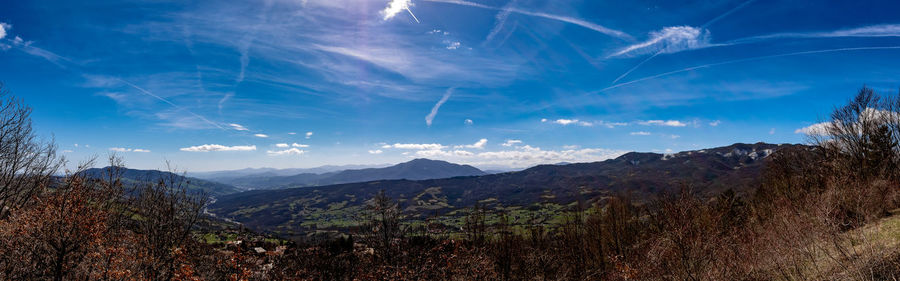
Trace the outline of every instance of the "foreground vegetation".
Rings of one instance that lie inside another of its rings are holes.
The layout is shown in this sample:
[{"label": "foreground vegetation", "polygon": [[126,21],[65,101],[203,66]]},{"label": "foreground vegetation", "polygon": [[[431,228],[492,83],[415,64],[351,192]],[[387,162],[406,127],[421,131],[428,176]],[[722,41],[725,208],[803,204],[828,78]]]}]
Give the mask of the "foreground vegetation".
[{"label": "foreground vegetation", "polygon": [[728,190],[711,198],[687,183],[679,188],[663,191],[650,198],[632,198],[627,194],[605,196],[602,200],[545,207],[556,212],[550,223],[515,223],[517,208],[502,209],[474,206],[461,216],[462,231],[450,234],[436,229],[427,221],[406,224],[400,206],[383,192],[368,201],[363,220],[346,235],[334,239],[285,241],[228,228],[229,223],[203,216],[208,197],[190,190],[183,177],[168,177],[141,182],[121,181],[121,160],[112,156],[103,176],[88,176],[82,172],[92,165],[90,161],[63,177],[53,177],[62,164],[51,143],[39,142],[30,130],[29,109],[19,101],[8,97],[0,107],[0,279],[7,280],[750,280],[894,280],[900,276],[900,217],[894,216],[900,199],[900,99],[884,99],[864,87],[847,105],[840,107],[810,140],[812,146],[798,146],[780,150],[767,158],[760,186],[747,197]]}]

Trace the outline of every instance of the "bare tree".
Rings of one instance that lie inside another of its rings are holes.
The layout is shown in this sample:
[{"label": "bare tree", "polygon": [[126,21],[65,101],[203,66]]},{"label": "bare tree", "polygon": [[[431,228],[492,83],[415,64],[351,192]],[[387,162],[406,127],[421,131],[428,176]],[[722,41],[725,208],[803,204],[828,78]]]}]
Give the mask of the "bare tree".
[{"label": "bare tree", "polygon": [[39,140],[33,131],[30,116],[32,110],[19,99],[11,96],[8,90],[2,89],[4,84],[0,83],[0,219],[8,217],[10,210],[22,207],[45,187],[49,185],[53,175],[58,171],[64,161],[56,156],[56,147],[53,141],[45,141]]},{"label": "bare tree", "polygon": [[191,239],[191,231],[197,223],[202,214],[202,209],[207,203],[209,198],[204,192],[188,190],[189,183],[184,176],[171,172],[161,174],[160,178],[138,187],[137,194],[131,206],[136,217],[133,228],[136,233],[142,238],[141,245],[149,256],[143,261],[142,270],[145,278],[152,280],[172,280],[179,264],[176,254],[184,249]]},{"label": "bare tree", "polygon": [[366,228],[370,234],[365,236],[368,243],[384,261],[390,264],[397,251],[396,247],[394,247],[395,239],[401,238],[400,221],[400,212],[398,204],[391,198],[387,196],[384,190],[381,190],[372,200],[369,206],[370,216]]}]

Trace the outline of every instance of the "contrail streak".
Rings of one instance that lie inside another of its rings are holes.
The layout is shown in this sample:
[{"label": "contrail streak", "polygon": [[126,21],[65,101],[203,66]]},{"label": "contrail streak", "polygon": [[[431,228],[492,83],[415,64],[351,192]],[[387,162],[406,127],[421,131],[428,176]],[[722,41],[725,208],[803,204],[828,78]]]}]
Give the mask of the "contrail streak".
[{"label": "contrail streak", "polygon": [[442,97],[434,106],[431,110],[431,112],[427,115],[425,119],[428,126],[430,126],[438,111],[441,106],[449,99],[452,94],[454,90],[454,88],[449,88]]},{"label": "contrail streak", "polygon": [[653,55],[642,61],[613,80],[610,84],[614,84],[625,77],[638,68],[658,55],[662,53],[664,49],[657,52]]},{"label": "contrail streak", "polygon": [[119,78],[114,78],[117,80],[137,90],[146,95],[150,96],[159,100],[175,108],[186,112],[220,129],[225,130],[225,128],[220,125],[216,123],[211,121],[204,117],[191,111],[181,107],[175,104],[170,101],[155,94],[134,84]]},{"label": "contrail streak", "polygon": [[731,60],[715,63],[705,64],[667,72],[645,77],[614,85],[608,87],[591,93],[594,94],[603,92],[624,86],[640,82],[670,75],[698,69],[729,64],[767,59],[792,56],[800,55],[837,52],[873,50],[885,50],[900,49],[900,46],[884,46],[882,47],[861,47],[843,48],[819,50],[804,51],[754,57]]},{"label": "contrail streak", "polygon": [[581,19],[538,12],[527,11],[515,8],[502,8],[461,0],[423,0],[428,2],[443,3],[460,5],[480,8],[501,11],[506,11],[526,15],[559,21],[577,25],[605,34],[621,39],[631,41],[635,39],[633,37],[621,31],[612,29],[586,21]]},{"label": "contrail streak", "polygon": [[421,23],[420,22],[417,18],[411,11],[408,7],[406,9],[408,12],[414,19],[417,23]]},{"label": "contrail streak", "polygon": [[715,22],[730,15],[735,12],[741,9],[755,1],[756,0],[749,0],[722,14],[708,21],[702,25],[701,24],[701,28],[705,28]]}]

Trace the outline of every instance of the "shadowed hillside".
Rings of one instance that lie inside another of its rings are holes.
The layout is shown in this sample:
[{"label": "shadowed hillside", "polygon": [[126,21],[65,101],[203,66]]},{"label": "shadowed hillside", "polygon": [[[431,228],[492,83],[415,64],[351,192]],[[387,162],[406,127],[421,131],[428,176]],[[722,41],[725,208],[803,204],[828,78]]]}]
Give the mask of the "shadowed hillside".
[{"label": "shadowed hillside", "polygon": [[[174,180],[186,182],[188,191],[200,191],[213,196],[220,196],[233,193],[240,192],[241,190],[231,185],[209,181],[191,177],[187,177],[180,174],[156,170],[144,170],[123,168],[119,167],[118,169],[121,174],[121,179],[130,185],[148,181],[153,182],[162,179],[174,178]],[[83,172],[86,177],[99,178],[105,177],[111,167],[105,167],[103,168],[96,168],[88,169]]]}]

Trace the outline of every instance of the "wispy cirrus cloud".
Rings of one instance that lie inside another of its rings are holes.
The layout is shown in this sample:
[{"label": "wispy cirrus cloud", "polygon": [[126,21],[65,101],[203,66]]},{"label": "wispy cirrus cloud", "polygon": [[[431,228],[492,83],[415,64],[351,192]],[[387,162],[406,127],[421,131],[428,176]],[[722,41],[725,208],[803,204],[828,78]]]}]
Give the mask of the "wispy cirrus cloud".
[{"label": "wispy cirrus cloud", "polygon": [[256,145],[242,146],[227,146],[216,144],[203,144],[205,145],[192,146],[190,147],[180,148],[181,151],[190,152],[203,152],[226,151],[256,151]]},{"label": "wispy cirrus cloud", "polygon": [[893,50],[900,49],[900,46],[870,46],[868,47],[858,47],[836,48],[822,49],[783,53],[771,55],[755,56],[728,60],[712,63],[703,64],[657,74],[643,77],[625,82],[615,84],[599,90],[588,93],[595,94],[604,92],[625,86],[672,75],[700,69],[732,64],[771,59],[777,58],[815,54],[852,52],[882,50]]},{"label": "wispy cirrus cloud", "polygon": [[648,40],[636,44],[630,45],[608,56],[609,57],[624,57],[648,54],[673,53],[689,50],[711,47],[717,45],[711,43],[711,37],[709,31],[704,29],[688,26],[671,26],[650,33]]},{"label": "wispy cirrus cloud", "polygon": [[767,40],[799,38],[827,38],[850,37],[900,37],[900,24],[882,24],[878,25],[872,25],[828,31],[791,32],[777,33],[749,37],[733,40],[725,44],[741,44]]},{"label": "wispy cirrus cloud", "polygon": [[881,24],[829,31],[789,32],[767,34],[742,38],[719,43],[711,42],[710,32],[702,27],[680,26],[665,27],[659,31],[651,32],[648,40],[625,47],[607,57],[626,57],[650,54],[658,55],[712,47],[725,46],[781,39],[824,38],[853,37],[900,37],[900,24]]},{"label": "wispy cirrus cloud", "polygon": [[248,131],[249,129],[239,124],[233,123],[229,124],[228,124],[232,129],[240,131]]},{"label": "wispy cirrus cloud", "polygon": [[255,137],[262,138],[266,138],[270,137],[266,134],[258,133],[259,134],[254,134]]}]

